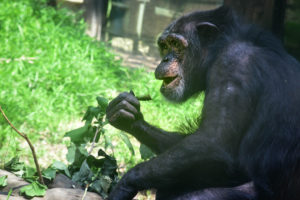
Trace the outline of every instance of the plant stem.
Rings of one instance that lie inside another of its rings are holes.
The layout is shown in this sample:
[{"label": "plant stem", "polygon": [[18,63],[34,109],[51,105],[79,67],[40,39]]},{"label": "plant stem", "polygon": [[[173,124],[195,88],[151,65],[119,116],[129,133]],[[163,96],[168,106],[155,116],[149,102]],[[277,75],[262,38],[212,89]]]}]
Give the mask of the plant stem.
[{"label": "plant stem", "polygon": [[96,139],[99,133],[100,128],[98,125],[93,139],[93,141],[91,147],[88,154],[91,155],[92,152],[95,144]]},{"label": "plant stem", "polygon": [[148,94],[146,95],[140,96],[136,96],[136,98],[140,101],[148,101],[152,100],[151,96]]},{"label": "plant stem", "polygon": [[44,182],[39,165],[35,150],[35,149],[31,142],[27,136],[26,134],[22,133],[14,127],[14,126],[9,120],[2,109],[0,105],[0,110],[2,114],[6,120],[13,130],[17,132],[20,136],[24,138],[28,144],[31,150],[34,160],[36,168],[39,178],[40,183],[43,184],[44,184]]},{"label": "plant stem", "polygon": [[152,100],[151,96],[148,94],[140,96],[136,96],[135,93],[134,94],[133,90],[129,90],[131,91],[129,93],[135,96],[137,97],[136,98],[140,101],[148,101]]},{"label": "plant stem", "polygon": [[86,196],[89,185],[88,183],[85,188],[84,193],[82,197],[82,200],[84,200]]}]

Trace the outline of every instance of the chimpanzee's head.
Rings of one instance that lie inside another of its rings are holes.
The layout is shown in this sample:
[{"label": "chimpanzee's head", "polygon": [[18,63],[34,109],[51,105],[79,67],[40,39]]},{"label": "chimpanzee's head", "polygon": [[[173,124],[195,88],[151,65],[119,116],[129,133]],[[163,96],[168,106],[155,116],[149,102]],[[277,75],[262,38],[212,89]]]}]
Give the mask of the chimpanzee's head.
[{"label": "chimpanzee's head", "polygon": [[184,16],[175,21],[167,27],[158,40],[158,44],[162,60],[156,69],[155,74],[156,79],[163,80],[161,91],[164,96],[171,101],[180,102],[184,101],[194,94],[205,89],[207,67],[207,63],[210,47],[214,42],[220,33],[219,25],[223,26],[224,19],[221,19],[227,15],[228,15],[228,8],[221,7],[212,11],[198,11]]}]

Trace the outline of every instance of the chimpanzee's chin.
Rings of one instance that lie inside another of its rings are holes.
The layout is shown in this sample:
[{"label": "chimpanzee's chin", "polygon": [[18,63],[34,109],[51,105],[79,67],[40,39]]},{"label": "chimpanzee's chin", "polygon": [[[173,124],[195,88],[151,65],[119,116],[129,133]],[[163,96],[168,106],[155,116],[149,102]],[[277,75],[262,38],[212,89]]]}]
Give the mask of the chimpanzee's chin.
[{"label": "chimpanzee's chin", "polygon": [[185,101],[185,99],[183,95],[182,91],[180,91],[177,87],[175,88],[171,88],[173,89],[169,88],[161,87],[161,89],[160,90],[164,97],[168,100],[172,102],[174,102],[179,103]]}]

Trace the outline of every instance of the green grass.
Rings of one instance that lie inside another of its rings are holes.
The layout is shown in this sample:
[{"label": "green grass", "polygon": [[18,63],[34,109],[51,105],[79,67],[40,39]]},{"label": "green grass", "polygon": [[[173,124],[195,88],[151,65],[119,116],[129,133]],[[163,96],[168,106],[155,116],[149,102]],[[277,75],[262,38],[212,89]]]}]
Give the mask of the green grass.
[{"label": "green grass", "polygon": [[[96,105],[95,97],[100,95],[112,100],[119,92],[133,90],[137,95],[148,94],[152,95],[153,101],[142,103],[142,109],[146,120],[153,124],[169,130],[174,130],[179,121],[184,121],[187,115],[193,116],[200,113],[201,101],[190,101],[182,105],[171,104],[163,99],[159,93],[160,81],[155,81],[153,73],[148,72],[144,69],[133,69],[121,66],[121,61],[114,58],[114,53],[102,43],[95,41],[84,34],[85,25],[79,16],[65,9],[56,10],[46,6],[42,1],[34,0],[0,0],[0,10],[0,104],[13,124],[23,132],[27,134],[35,144],[51,144],[69,143],[62,139],[65,132],[70,129],[70,124],[79,121],[88,105]],[[16,154],[25,156],[29,154],[27,149],[24,153],[24,145],[20,145],[21,140],[8,126],[4,119],[0,116],[0,158],[9,158]],[[122,143],[115,152],[119,158],[123,157],[124,162],[136,163],[137,158],[131,156]],[[48,155],[44,145],[37,146],[39,156],[51,160],[52,156]]]}]

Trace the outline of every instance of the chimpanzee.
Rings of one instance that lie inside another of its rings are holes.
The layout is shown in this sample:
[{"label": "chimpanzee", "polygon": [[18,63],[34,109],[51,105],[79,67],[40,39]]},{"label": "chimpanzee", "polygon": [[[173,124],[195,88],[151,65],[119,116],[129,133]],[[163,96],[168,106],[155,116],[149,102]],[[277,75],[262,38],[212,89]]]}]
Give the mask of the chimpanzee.
[{"label": "chimpanzee", "polygon": [[126,173],[109,196],[109,200],[128,200],[133,198],[138,191],[151,188],[157,189],[157,199],[242,200],[250,199],[261,200],[300,200],[300,64],[285,51],[280,42],[272,34],[253,25],[246,24],[229,8],[223,6],[214,10],[193,12],[178,19],[169,25],[158,39],[158,43],[162,59],[155,72],[155,77],[163,82],[161,88],[161,93],[168,99],[175,102],[182,102],[200,91],[205,91],[204,106],[199,120],[199,128],[192,134],[185,135],[178,133],[171,133],[152,126],[145,121],[140,110],[140,104],[134,94],[124,92],[111,101],[107,109],[107,118],[112,125],[131,134],[149,147],[158,155],[154,158],[137,165]]}]

